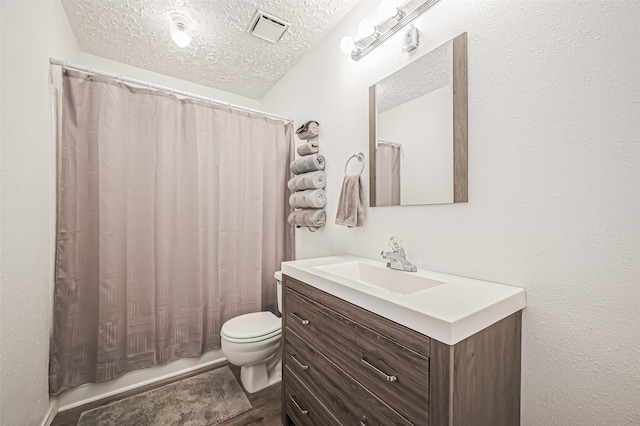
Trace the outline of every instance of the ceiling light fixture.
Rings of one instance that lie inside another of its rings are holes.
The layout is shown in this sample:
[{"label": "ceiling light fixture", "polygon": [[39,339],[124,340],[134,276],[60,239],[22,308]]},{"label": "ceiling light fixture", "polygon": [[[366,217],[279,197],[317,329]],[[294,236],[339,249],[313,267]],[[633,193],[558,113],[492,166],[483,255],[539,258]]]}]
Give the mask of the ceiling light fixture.
[{"label": "ceiling light fixture", "polygon": [[173,12],[170,16],[170,35],[177,46],[184,48],[190,44],[195,33],[195,27],[194,22],[190,17],[183,13],[179,12]]},{"label": "ceiling light fixture", "polygon": [[[367,19],[363,19],[358,26],[359,39],[355,41],[355,44],[351,44],[352,38],[347,36],[341,40],[340,47],[346,53],[351,53],[351,57],[355,61],[359,60],[416,18],[436,4],[440,0],[407,0],[398,6],[398,0],[385,0],[381,3],[380,12],[387,16],[391,16],[381,20],[377,25],[371,26],[371,21]],[[348,46],[352,46],[352,50],[348,50]]]}]

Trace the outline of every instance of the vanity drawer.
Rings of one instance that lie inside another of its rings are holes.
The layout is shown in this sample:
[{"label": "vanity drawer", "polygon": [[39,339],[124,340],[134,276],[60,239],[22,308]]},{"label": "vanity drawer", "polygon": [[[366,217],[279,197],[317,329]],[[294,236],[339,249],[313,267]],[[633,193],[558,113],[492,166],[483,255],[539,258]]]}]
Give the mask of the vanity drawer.
[{"label": "vanity drawer", "polygon": [[285,292],[285,325],[312,346],[316,348],[331,361],[412,423],[425,425],[428,418],[428,407],[429,359],[402,345],[288,288]]},{"label": "vanity drawer", "polygon": [[284,277],[283,288],[289,288],[327,307],[340,314],[344,315],[372,330],[373,330],[426,357],[430,356],[431,339],[429,337],[403,326],[369,311],[295,279],[285,275]]},{"label": "vanity drawer", "polygon": [[284,404],[286,413],[296,426],[340,426],[340,424],[319,401],[299,380],[288,368],[283,368],[284,378]]},{"label": "vanity drawer", "polygon": [[285,369],[293,371],[304,385],[316,396],[327,409],[335,415],[339,422],[345,425],[357,425],[361,423],[366,426],[412,426],[411,422],[405,419],[366,389],[346,374],[314,348],[306,343],[288,328],[286,334],[285,357]]}]

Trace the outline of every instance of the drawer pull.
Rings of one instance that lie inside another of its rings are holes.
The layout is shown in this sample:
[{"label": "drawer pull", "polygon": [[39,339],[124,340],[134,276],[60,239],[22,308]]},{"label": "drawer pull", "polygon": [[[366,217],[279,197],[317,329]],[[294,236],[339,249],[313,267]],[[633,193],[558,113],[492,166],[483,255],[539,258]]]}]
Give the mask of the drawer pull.
[{"label": "drawer pull", "polygon": [[303,415],[307,415],[309,412],[307,410],[303,410],[296,400],[295,400],[293,396],[290,396],[290,399],[295,406],[300,412]]},{"label": "drawer pull", "polygon": [[311,321],[301,318],[297,313],[293,312],[289,315],[295,319],[299,321],[302,325],[308,325],[310,322]]},{"label": "drawer pull", "polygon": [[360,426],[369,426],[366,424],[367,420],[366,416],[362,416],[362,420],[359,423]]},{"label": "drawer pull", "polygon": [[394,375],[388,375],[378,368],[367,361],[366,357],[362,357],[361,359],[361,363],[373,370],[377,373],[382,376],[387,380],[385,381],[393,382],[397,381],[397,377]]},{"label": "drawer pull", "polygon": [[305,370],[309,369],[309,366],[307,365],[302,364],[295,356],[296,355],[291,354],[290,357],[301,369]]}]

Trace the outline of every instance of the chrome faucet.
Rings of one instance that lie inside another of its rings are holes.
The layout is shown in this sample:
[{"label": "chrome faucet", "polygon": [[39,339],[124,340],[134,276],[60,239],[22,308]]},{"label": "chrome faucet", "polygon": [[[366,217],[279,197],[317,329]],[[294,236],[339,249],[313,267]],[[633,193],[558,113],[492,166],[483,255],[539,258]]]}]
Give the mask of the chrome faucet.
[{"label": "chrome faucet", "polygon": [[387,260],[387,264],[386,266],[392,269],[400,270],[408,272],[417,272],[417,267],[407,260],[405,252],[401,245],[401,241],[396,237],[392,237],[389,241],[389,245],[393,252],[386,252],[382,251],[381,255],[383,259]]}]

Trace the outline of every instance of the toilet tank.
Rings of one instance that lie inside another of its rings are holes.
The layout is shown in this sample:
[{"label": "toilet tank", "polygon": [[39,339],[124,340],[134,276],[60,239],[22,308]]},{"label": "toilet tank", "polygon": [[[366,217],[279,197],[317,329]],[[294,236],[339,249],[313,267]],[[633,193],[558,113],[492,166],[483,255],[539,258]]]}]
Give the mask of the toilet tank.
[{"label": "toilet tank", "polygon": [[275,280],[276,278],[277,290],[277,302],[278,312],[282,313],[282,275],[281,271],[276,271],[274,275]]}]

